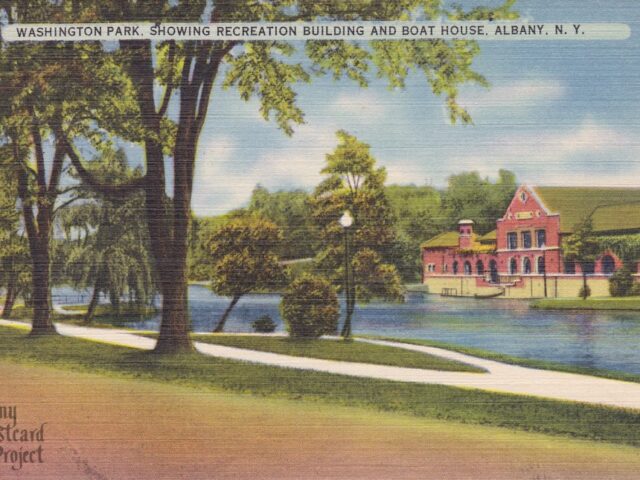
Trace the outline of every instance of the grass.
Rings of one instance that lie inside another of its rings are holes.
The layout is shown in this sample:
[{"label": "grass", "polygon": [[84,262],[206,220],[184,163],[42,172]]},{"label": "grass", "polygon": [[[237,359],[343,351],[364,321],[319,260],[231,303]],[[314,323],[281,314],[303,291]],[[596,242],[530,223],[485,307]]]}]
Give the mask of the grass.
[{"label": "grass", "polygon": [[[155,314],[158,311],[152,307],[142,307],[123,304],[121,308],[120,314],[116,314],[109,305],[98,305],[95,311],[94,318],[89,325],[104,328],[112,328],[126,323],[144,320]],[[69,306],[64,306],[65,310],[76,312],[76,314],[65,315],[52,311],[52,317],[54,321],[80,325],[84,325],[84,319],[87,309],[87,305],[73,305]],[[32,309],[21,305],[14,307],[11,314],[10,319],[21,320],[31,320],[33,313]]]},{"label": "grass", "polygon": [[200,342],[302,357],[308,357],[331,360],[368,363],[413,368],[417,368],[448,371],[457,371],[481,373],[486,371],[470,365],[425,354],[391,347],[338,340],[321,339],[315,340],[299,340],[286,337],[271,337],[232,335],[216,335],[193,335],[193,339]]},{"label": "grass", "polygon": [[291,399],[333,405],[354,406],[470,424],[488,425],[526,431],[640,446],[640,413],[628,410],[436,385],[427,385],[368,379],[252,364],[191,354],[166,356],[78,339],[55,336],[29,339],[24,331],[0,326],[0,360],[102,374],[117,378],[135,378],[188,386],[203,391],[220,392],[229,391],[267,397]]},{"label": "grass", "polygon": [[371,335],[358,335],[364,338],[368,338],[400,342],[410,344],[441,348],[448,350],[509,364],[539,369],[559,371],[587,375],[632,382],[640,383],[640,375],[631,373],[584,367],[563,364],[544,360],[530,359],[469,347],[431,340],[413,339],[396,338]]},{"label": "grass", "polygon": [[584,300],[576,298],[542,299],[532,302],[531,307],[539,309],[558,310],[623,310],[640,311],[640,296],[632,297],[595,297]]}]

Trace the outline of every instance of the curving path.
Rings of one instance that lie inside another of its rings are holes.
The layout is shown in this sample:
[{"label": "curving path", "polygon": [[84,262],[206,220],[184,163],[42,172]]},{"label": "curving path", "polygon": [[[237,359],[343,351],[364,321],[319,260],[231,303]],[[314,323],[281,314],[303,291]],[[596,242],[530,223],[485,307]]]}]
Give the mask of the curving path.
[{"label": "curving path", "polygon": [[[282,367],[317,371],[335,374],[406,382],[443,385],[541,397],[640,410],[640,383],[627,382],[584,375],[529,368],[501,363],[439,348],[379,340],[356,339],[361,342],[395,347],[433,355],[483,368],[487,373],[450,372],[388,366],[291,356],[196,342],[195,348],[203,354],[215,357]],[[146,350],[154,349],[155,339],[139,336],[125,330],[84,327],[57,323],[56,328],[62,335]],[[25,323],[0,319],[0,325],[21,328],[25,328]]]}]

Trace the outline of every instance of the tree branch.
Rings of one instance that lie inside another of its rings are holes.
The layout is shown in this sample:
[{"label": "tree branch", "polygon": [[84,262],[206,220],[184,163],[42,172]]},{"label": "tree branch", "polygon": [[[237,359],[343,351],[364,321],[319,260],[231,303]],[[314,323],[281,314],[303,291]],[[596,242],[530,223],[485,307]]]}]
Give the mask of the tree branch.
[{"label": "tree branch", "polygon": [[61,146],[79,175],[83,183],[99,193],[109,197],[122,197],[130,194],[144,187],[146,180],[146,175],[135,179],[129,182],[121,184],[109,184],[101,182],[90,172],[84,167],[78,155],[73,147],[63,134],[58,138]]}]

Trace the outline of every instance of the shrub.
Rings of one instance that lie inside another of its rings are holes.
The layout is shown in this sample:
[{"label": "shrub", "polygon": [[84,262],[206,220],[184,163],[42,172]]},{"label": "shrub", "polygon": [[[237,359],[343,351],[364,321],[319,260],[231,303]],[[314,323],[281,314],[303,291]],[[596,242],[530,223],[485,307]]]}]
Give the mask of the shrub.
[{"label": "shrub", "polygon": [[630,295],[635,296],[640,296],[640,284],[638,283],[634,283],[633,287],[632,287]]},{"label": "shrub", "polygon": [[291,283],[283,295],[280,306],[280,310],[290,336],[295,337],[317,338],[324,334],[335,334],[337,330],[339,311],[339,306],[336,292],[329,282],[321,278],[306,274]]},{"label": "shrub", "polygon": [[252,327],[255,332],[260,333],[270,333],[274,332],[276,328],[276,324],[269,315],[263,315],[257,319],[252,323]]},{"label": "shrub", "polygon": [[591,297],[591,290],[589,286],[583,286],[582,288],[581,286],[579,293],[579,297],[586,300],[590,295]]},{"label": "shrub", "polygon": [[623,267],[615,272],[609,279],[609,291],[611,296],[616,297],[628,296],[631,295],[634,284],[634,279],[629,268]]}]

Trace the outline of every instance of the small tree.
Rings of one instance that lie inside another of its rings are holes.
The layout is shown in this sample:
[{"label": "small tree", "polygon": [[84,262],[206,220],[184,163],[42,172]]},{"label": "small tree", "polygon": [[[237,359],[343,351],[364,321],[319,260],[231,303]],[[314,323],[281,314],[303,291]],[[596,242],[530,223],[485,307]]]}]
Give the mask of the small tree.
[{"label": "small tree", "polygon": [[600,246],[593,234],[593,222],[590,215],[581,222],[575,226],[573,234],[566,239],[563,250],[566,259],[579,264],[582,272],[583,282],[583,286],[580,291],[580,296],[584,301],[590,294],[590,289],[587,284],[587,271],[594,263],[600,250]]},{"label": "small tree", "polygon": [[282,239],[282,234],[276,225],[271,222],[252,216],[246,216],[233,219],[212,232],[205,242],[212,268],[211,288],[215,294],[231,297],[231,302],[216,325],[214,332],[222,332],[229,314],[242,296],[256,290],[275,288],[283,284],[286,276],[284,268],[275,253]]},{"label": "small tree", "polygon": [[337,296],[334,288],[327,280],[307,274],[292,282],[284,294],[280,306],[281,314],[291,337],[302,338],[317,338],[325,334],[335,334],[337,330],[339,311]]}]

